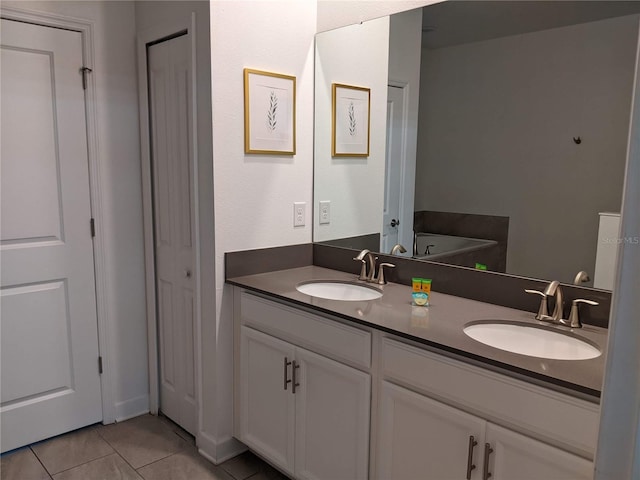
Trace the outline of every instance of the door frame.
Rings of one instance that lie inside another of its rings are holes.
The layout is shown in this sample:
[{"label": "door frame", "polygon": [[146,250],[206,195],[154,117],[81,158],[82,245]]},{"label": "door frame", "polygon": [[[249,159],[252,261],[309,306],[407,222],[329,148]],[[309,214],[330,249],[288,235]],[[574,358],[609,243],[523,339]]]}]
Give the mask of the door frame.
[{"label": "door frame", "polygon": [[413,227],[415,183],[414,179],[416,166],[416,156],[409,156],[408,140],[409,112],[410,86],[409,82],[392,80],[390,79],[387,83],[388,87],[402,88],[403,104],[403,110],[401,139],[400,178],[400,188],[399,211],[400,227],[398,233],[398,242],[407,248],[411,248],[413,244]]},{"label": "door frame", "polygon": [[[116,410],[113,398],[113,382],[112,353],[109,347],[110,330],[108,319],[109,295],[108,297],[105,249],[105,236],[102,228],[104,213],[101,184],[102,173],[98,143],[97,103],[95,79],[94,75],[87,75],[87,87],[84,91],[87,143],[89,172],[90,212],[97,226],[93,240],[93,250],[98,340],[99,355],[102,359],[103,371],[100,376],[103,424],[116,422]],[[94,67],[94,36],[95,22],[83,19],[51,13],[28,10],[14,7],[2,6],[0,12],[2,18],[44,26],[71,30],[81,33],[84,66],[90,68]]]},{"label": "door frame", "polygon": [[192,128],[190,141],[192,180],[193,188],[191,193],[193,202],[194,257],[195,296],[196,323],[194,353],[194,366],[197,407],[196,414],[198,434],[200,430],[201,352],[200,344],[201,332],[201,293],[199,192],[198,181],[197,108],[196,29],[195,13],[191,12],[190,18],[178,19],[170,23],[154,26],[137,33],[137,55],[141,158],[143,217],[143,226],[145,253],[145,267],[149,385],[150,391],[149,400],[150,414],[158,414],[160,397],[156,286],[153,207],[153,184],[150,139],[151,132],[149,118],[148,77],[147,70],[148,60],[147,49],[148,45],[183,33],[189,38],[189,45],[191,80],[191,116]]}]

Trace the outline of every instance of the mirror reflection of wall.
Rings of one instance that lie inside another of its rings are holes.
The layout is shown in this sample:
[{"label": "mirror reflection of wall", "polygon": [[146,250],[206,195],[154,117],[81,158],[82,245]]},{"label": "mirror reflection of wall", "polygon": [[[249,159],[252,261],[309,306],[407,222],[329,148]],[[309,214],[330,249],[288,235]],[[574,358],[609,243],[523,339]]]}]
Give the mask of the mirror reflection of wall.
[{"label": "mirror reflection of wall", "polygon": [[[380,232],[380,213],[383,207],[385,137],[379,133],[384,132],[386,121],[386,93],[388,73],[389,17],[379,19],[330,31],[316,36],[315,89],[314,193],[314,241],[325,241],[365,234],[375,234]],[[367,158],[331,156],[332,83],[370,88],[370,154]],[[330,223],[320,223],[319,201],[330,201]]]},{"label": "mirror reflection of wall", "polygon": [[[496,240],[498,246],[465,257],[463,265],[472,266],[479,261],[498,271],[571,283],[579,270],[586,270],[593,277],[598,241],[599,212],[619,212],[624,173],[638,31],[638,2],[443,2],[414,12],[422,17],[422,40],[417,128],[412,128],[410,113],[405,114],[404,139],[412,149],[411,132],[417,131],[416,167],[401,175],[415,183],[415,197],[405,194],[412,189],[405,184],[401,187],[410,217],[399,218],[399,241],[412,250],[407,226],[416,227],[417,231]],[[378,229],[333,232],[330,223],[321,230],[314,223],[314,240],[360,248],[353,237],[384,239],[389,217],[378,211]],[[399,34],[390,29],[388,85],[398,84],[399,61],[394,55],[406,56],[407,48],[393,48]],[[316,159],[315,195],[317,204],[325,189]],[[398,160],[391,155],[386,171],[386,184],[392,169],[399,170]],[[433,240],[420,237],[419,254]],[[331,217],[340,216],[342,207],[332,203]],[[353,204],[355,214],[368,206]],[[321,55],[327,59],[333,54],[325,50]],[[333,35],[336,31],[322,33],[317,37]],[[387,152],[394,144],[387,139]],[[451,262],[461,264],[459,256]]]}]

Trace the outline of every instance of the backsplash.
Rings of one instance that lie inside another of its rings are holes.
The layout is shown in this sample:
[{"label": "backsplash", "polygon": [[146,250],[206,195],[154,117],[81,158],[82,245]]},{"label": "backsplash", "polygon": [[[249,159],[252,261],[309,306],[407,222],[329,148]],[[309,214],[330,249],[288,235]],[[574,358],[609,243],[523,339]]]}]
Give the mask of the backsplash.
[{"label": "backsplash", "polygon": [[[541,280],[424,261],[403,257],[378,254],[378,263],[387,261],[397,266],[387,272],[388,281],[410,286],[412,277],[432,278],[433,282],[432,287],[433,291],[536,313],[540,302],[538,296],[526,294],[523,289],[543,290],[549,282]],[[226,278],[230,278],[312,265],[352,273],[356,276],[360,270],[360,263],[353,261],[359,250],[320,244],[302,244],[296,245],[225,253]],[[581,309],[581,317],[583,323],[608,328],[611,299],[611,292],[585,287],[562,284],[565,300],[565,308],[568,309],[572,300],[582,298],[597,301],[600,305]]]},{"label": "backsplash", "polygon": [[[540,300],[538,296],[525,293],[524,289],[544,290],[548,282],[541,280],[487,271],[483,271],[451,265],[424,261],[403,257],[378,254],[378,263],[385,262],[394,264],[397,268],[390,269],[386,275],[389,281],[411,286],[411,277],[431,278],[433,282],[432,287],[434,291],[489,303],[537,313]],[[600,305],[581,309],[581,319],[584,323],[606,328],[608,327],[611,299],[611,292],[595,289],[562,284],[565,301],[565,309],[569,308],[573,299],[582,298],[597,301]],[[359,251],[318,244],[313,244],[313,265],[358,274],[360,270],[360,263],[352,260]]]}]

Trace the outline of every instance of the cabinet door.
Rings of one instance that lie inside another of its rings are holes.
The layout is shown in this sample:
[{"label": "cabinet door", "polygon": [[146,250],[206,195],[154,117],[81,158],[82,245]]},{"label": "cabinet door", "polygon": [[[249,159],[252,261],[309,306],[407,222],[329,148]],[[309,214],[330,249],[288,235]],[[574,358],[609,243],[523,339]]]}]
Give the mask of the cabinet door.
[{"label": "cabinet door", "polygon": [[[492,480],[542,480],[589,480],[593,478],[593,463],[587,460],[557,448],[504,428],[488,423],[486,440],[494,450],[489,457],[489,470]],[[484,443],[481,448],[484,454]]]},{"label": "cabinet door", "polygon": [[[241,327],[241,370],[240,379],[241,436],[240,440],[289,474],[293,474],[294,450],[294,398],[290,383],[285,387],[285,359],[292,362],[296,350],[292,345],[247,327]],[[286,369],[287,378],[291,379],[291,364]]]},{"label": "cabinet door", "polygon": [[[467,470],[470,465],[477,466],[469,472],[472,480],[481,479],[481,447],[484,443],[485,421],[442,403],[387,382],[382,382],[377,451],[377,477],[381,480],[400,480],[405,479],[461,480],[467,478]],[[477,443],[469,453],[470,440],[472,436]]]},{"label": "cabinet door", "polygon": [[296,478],[301,479],[347,480],[364,479],[368,477],[369,425],[370,421],[370,375],[311,352],[298,348],[296,352],[296,360],[300,366],[296,373],[296,378],[300,385],[296,389]]}]

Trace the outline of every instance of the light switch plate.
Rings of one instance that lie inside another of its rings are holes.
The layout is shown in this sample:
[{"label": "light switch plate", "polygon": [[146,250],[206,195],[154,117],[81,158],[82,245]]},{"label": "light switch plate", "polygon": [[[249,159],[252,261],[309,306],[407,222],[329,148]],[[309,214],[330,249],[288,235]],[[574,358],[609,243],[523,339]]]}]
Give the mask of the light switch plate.
[{"label": "light switch plate", "polygon": [[320,201],[319,204],[319,224],[329,224],[330,222],[330,201]]},{"label": "light switch plate", "polygon": [[306,212],[306,202],[294,202],[294,227],[305,226]]}]

